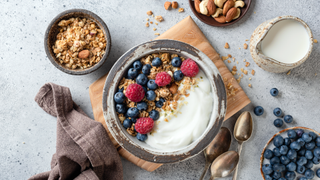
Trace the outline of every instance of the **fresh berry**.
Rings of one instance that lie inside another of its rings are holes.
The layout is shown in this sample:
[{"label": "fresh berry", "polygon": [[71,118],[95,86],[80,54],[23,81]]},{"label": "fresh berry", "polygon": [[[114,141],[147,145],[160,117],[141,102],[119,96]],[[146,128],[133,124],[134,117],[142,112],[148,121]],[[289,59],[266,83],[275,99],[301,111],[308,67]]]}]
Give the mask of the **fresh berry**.
[{"label": "fresh berry", "polygon": [[123,104],[116,104],[116,112],[123,114],[127,113],[126,112],[126,106]]},{"label": "fresh berry", "polygon": [[273,150],[274,157],[275,156],[280,157],[281,156],[280,149],[277,147],[276,146]]},{"label": "fresh berry", "polygon": [[137,137],[138,140],[144,142],[148,137],[148,135],[147,134],[143,134],[137,133],[136,137]]},{"label": "fresh berry", "polygon": [[274,164],[273,167],[273,171],[276,172],[281,172],[285,171],[286,167],[282,164]]},{"label": "fresh berry", "polygon": [[272,175],[273,178],[275,179],[279,179],[281,176],[282,175],[281,172],[274,172]]},{"label": "fresh berry", "polygon": [[171,80],[171,76],[166,72],[161,72],[156,75],[156,79],[155,81],[158,86],[165,86],[169,84],[170,84]]},{"label": "fresh berry", "polygon": [[135,128],[137,132],[141,134],[145,134],[149,133],[152,129],[154,125],[154,121],[149,117],[144,117],[137,119],[137,120],[135,124]]},{"label": "fresh berry", "polygon": [[275,119],[274,122],[274,126],[278,127],[278,128],[282,127],[283,123],[283,120],[281,119]]},{"label": "fresh berry", "polygon": [[285,173],[285,176],[286,180],[294,180],[296,176],[295,172],[289,171]]},{"label": "fresh berry", "polygon": [[313,179],[313,178],[315,175],[314,171],[310,169],[308,169],[304,172],[306,173],[304,174],[307,179]]},{"label": "fresh berry", "polygon": [[160,97],[159,100],[160,101],[163,103],[166,101],[164,98]]},{"label": "fresh berry", "polygon": [[296,171],[297,173],[302,174],[304,173],[306,169],[305,166],[299,166],[298,164]]},{"label": "fresh berry", "polygon": [[289,149],[288,146],[284,145],[280,146],[280,152],[282,155],[286,155]]},{"label": "fresh berry", "polygon": [[296,130],[289,130],[288,129],[287,134],[290,139],[295,139],[297,135],[295,131]]},{"label": "fresh berry", "polygon": [[290,115],[285,115],[284,117],[284,121],[287,123],[289,123],[293,122],[293,117]]},{"label": "fresh berry", "polygon": [[284,144],[288,146],[290,145],[291,141],[291,139],[287,137],[287,138],[284,139]]},{"label": "fresh berry", "polygon": [[264,112],[264,111],[263,107],[259,106],[256,106],[254,109],[254,114],[257,116],[261,116]]},{"label": "fresh berry", "polygon": [[178,57],[174,57],[171,61],[172,66],[175,67],[180,67],[182,63],[181,59]]},{"label": "fresh berry", "polygon": [[149,64],[145,64],[142,68],[142,73],[146,75],[149,75],[150,73],[151,65]]},{"label": "fresh berry", "polygon": [[265,176],[265,180],[273,180],[273,178],[269,175],[265,175],[264,178]]},{"label": "fresh berry", "polygon": [[178,70],[174,72],[173,77],[175,81],[179,81],[183,79],[184,76],[182,72],[180,71],[182,70]]},{"label": "fresh berry", "polygon": [[319,177],[320,179],[320,168],[316,170],[316,174],[318,178]]},{"label": "fresh berry", "polygon": [[315,140],[315,142],[318,147],[320,147],[320,137],[317,137]]},{"label": "fresh berry", "polygon": [[282,110],[278,107],[276,108],[275,108],[273,112],[275,116],[280,117],[282,114]]},{"label": "fresh berry", "polygon": [[296,153],[300,156],[305,156],[306,150],[307,149],[302,148]]},{"label": "fresh berry", "polygon": [[183,61],[181,65],[181,70],[184,75],[188,77],[193,77],[197,75],[199,71],[199,68],[195,61],[194,61],[189,58],[188,59]]},{"label": "fresh berry", "polygon": [[301,176],[298,180],[309,180],[305,177]]},{"label": "fresh berry", "polygon": [[305,148],[308,150],[313,150],[315,147],[315,143],[314,142],[310,142],[305,144]]},{"label": "fresh berry", "polygon": [[279,92],[277,88],[273,88],[270,90],[270,94],[273,96],[277,96]]},{"label": "fresh berry", "polygon": [[287,154],[287,156],[290,160],[295,161],[293,160],[297,159],[297,152],[295,150],[291,149],[290,148]]},{"label": "fresh berry", "polygon": [[117,92],[114,96],[114,100],[115,102],[121,104],[119,103],[124,103],[126,97],[125,96],[122,92]]},{"label": "fresh berry", "polygon": [[155,90],[158,86],[155,81],[155,80],[152,79],[148,81],[147,86],[150,90]]},{"label": "fresh berry", "polygon": [[273,170],[271,165],[269,164],[265,164],[262,166],[262,170],[264,174],[268,175],[273,173]]},{"label": "fresh berry", "polygon": [[142,86],[146,85],[148,81],[148,79],[146,75],[144,74],[139,74],[136,79],[137,84],[138,84]]},{"label": "fresh berry", "polygon": [[126,129],[131,127],[132,123],[132,121],[131,120],[127,118],[127,120],[126,118],[123,122],[124,129],[125,127]]},{"label": "fresh berry", "polygon": [[137,105],[137,109],[140,111],[147,110],[148,108],[148,107],[147,103],[142,101],[143,102],[138,102]]},{"label": "fresh berry", "polygon": [[264,153],[264,158],[269,159],[271,159],[273,157],[273,153],[270,149],[266,149]]},{"label": "fresh berry", "polygon": [[317,134],[316,134],[313,132],[309,132],[309,134],[312,138],[312,140],[314,140],[318,137]]},{"label": "fresh berry", "polygon": [[287,170],[290,171],[296,171],[297,166],[294,162],[290,162],[290,163],[286,165]]},{"label": "fresh berry", "polygon": [[306,164],[307,162],[307,158],[303,156],[302,156],[300,157],[299,157],[297,161],[297,165],[302,166]]},{"label": "fresh berry", "polygon": [[305,158],[309,160],[313,159],[313,152],[309,150],[306,150],[305,154]]},{"label": "fresh berry", "polygon": [[146,95],[146,99],[150,101],[154,101],[154,100],[156,97],[156,95],[154,91],[150,90],[148,91],[147,91]]},{"label": "fresh berry", "polygon": [[144,86],[142,86],[146,94],[147,91],[147,88]]},{"label": "fresh berry", "polygon": [[140,70],[142,69],[142,63],[138,60],[133,63],[133,68],[134,68],[139,71]]},{"label": "fresh berry", "polygon": [[291,149],[298,151],[301,149],[301,145],[296,141],[295,141],[291,143],[290,146]]},{"label": "fresh berry", "polygon": [[150,118],[151,118],[155,121],[159,119],[160,115],[158,111],[157,110],[153,110],[149,112],[149,114]]},{"label": "fresh berry", "polygon": [[302,137],[302,141],[303,140],[307,143],[312,141],[312,137],[308,134],[310,133],[303,133]]},{"label": "fresh berry", "polygon": [[270,159],[270,163],[271,165],[278,164],[281,162],[279,157],[274,157]]},{"label": "fresh berry", "polygon": [[299,138],[301,138],[304,132],[302,129],[297,129],[296,131],[298,139]]},{"label": "fresh berry", "polygon": [[320,147],[318,147],[314,149],[313,154],[314,152],[314,157],[315,157],[319,159],[320,159]]},{"label": "fresh berry", "polygon": [[129,86],[128,84],[125,94],[127,98],[134,102],[138,102],[142,100],[144,98],[145,94],[145,92],[142,86],[138,84],[130,84]]},{"label": "fresh berry", "polygon": [[281,163],[285,165],[286,165],[290,163],[290,159],[286,156],[282,156],[279,158]]},{"label": "fresh berry", "polygon": [[163,104],[163,102],[159,100],[160,101],[156,101],[155,105],[157,106],[155,107],[162,108]]},{"label": "fresh berry", "polygon": [[313,163],[312,160],[308,160],[306,165],[305,166],[306,168],[311,169],[313,167]]},{"label": "fresh berry", "polygon": [[320,163],[320,159],[316,157],[315,156],[312,160],[313,164],[319,164]]},{"label": "fresh berry", "polygon": [[301,138],[300,138],[296,141],[302,146],[306,145],[305,144],[305,141]]},{"label": "fresh berry", "polygon": [[138,108],[134,107],[130,108],[129,108],[126,115],[129,117],[134,118],[138,117],[139,113],[139,112]]},{"label": "fresh berry", "polygon": [[128,70],[128,74],[127,75],[129,79],[133,79],[137,77],[138,73],[137,69],[133,68],[131,68]]},{"label": "fresh berry", "polygon": [[161,59],[157,57],[153,59],[152,62],[152,66],[159,67],[162,63]]}]

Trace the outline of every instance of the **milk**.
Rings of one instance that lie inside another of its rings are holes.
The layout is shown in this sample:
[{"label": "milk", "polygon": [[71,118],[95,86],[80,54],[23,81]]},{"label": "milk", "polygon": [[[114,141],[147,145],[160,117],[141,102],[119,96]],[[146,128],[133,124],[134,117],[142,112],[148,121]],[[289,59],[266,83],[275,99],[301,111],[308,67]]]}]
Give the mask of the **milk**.
[{"label": "milk", "polygon": [[309,41],[309,36],[305,28],[302,24],[297,21],[293,20],[283,20],[276,23],[269,31],[266,36],[262,41],[261,45],[261,49],[263,54],[280,62],[287,63],[294,63],[300,60],[307,54],[309,47],[310,42]]}]

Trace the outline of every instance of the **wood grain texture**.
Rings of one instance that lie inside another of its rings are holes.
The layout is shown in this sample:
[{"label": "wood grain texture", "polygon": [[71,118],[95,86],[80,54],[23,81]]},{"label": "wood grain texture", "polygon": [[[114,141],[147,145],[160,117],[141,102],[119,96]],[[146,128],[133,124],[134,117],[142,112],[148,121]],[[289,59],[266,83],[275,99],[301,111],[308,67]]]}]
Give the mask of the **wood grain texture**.
[{"label": "wood grain texture", "polygon": [[[218,53],[214,49],[199,28],[195,23],[189,15],[188,17],[183,20],[171,28],[163,34],[156,39],[169,39],[181,41],[190,44],[194,46],[203,52],[214,62],[217,67],[223,78],[231,79],[233,76],[221,59]],[[102,106],[102,93],[107,74],[102,77],[89,86],[89,93],[93,110],[94,118],[97,121],[101,122],[107,130],[108,134],[119,153],[123,157],[134,164],[148,171],[153,171],[162,165],[162,164],[148,162],[138,158],[127,151],[120,146],[115,140],[109,132],[103,115]],[[226,120],[234,114],[250,103],[249,99],[236,81],[233,81],[233,86],[239,89],[233,97],[227,99],[227,111],[225,119]]]}]

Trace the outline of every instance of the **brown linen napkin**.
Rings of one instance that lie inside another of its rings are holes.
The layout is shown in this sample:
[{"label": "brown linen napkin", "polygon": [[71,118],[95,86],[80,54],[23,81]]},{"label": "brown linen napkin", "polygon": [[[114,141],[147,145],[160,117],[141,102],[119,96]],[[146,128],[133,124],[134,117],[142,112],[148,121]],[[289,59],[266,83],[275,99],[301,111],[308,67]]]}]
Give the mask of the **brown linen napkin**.
[{"label": "brown linen napkin", "polygon": [[51,163],[51,171],[38,174],[30,178],[30,180],[64,180],[68,179],[85,180],[96,180],[101,179],[106,180],[110,179],[115,180],[123,179],[121,160],[115,148],[105,130],[102,124],[89,118],[73,101],[71,95],[69,88],[50,83],[46,83],[39,91],[35,98],[35,100],[42,109],[53,116],[57,117],[57,137],[56,152],[53,156]]}]

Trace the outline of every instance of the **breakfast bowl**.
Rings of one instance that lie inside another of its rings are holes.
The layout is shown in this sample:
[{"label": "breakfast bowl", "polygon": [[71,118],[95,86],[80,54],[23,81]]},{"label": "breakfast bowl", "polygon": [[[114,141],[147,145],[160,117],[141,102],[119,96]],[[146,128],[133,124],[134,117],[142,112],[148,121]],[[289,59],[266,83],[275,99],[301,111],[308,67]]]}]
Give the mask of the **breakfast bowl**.
[{"label": "breakfast bowl", "polygon": [[[279,135],[283,137],[283,139],[288,138],[288,132],[292,130],[296,132],[296,137],[291,137],[289,142],[286,143],[290,144],[299,141],[299,139],[302,139],[301,134],[306,133],[313,133],[315,137],[310,142],[311,145],[315,140],[316,136],[320,138],[320,133],[312,129],[305,127],[292,127],[280,131],[274,135],[273,136],[267,143],[264,148],[261,154],[260,161],[260,170],[263,180],[269,180],[266,176],[268,175],[264,173],[263,168],[264,164],[269,164],[270,162],[270,157],[275,157],[276,155],[274,153],[275,152],[274,148],[276,147],[273,142],[275,138]],[[306,156],[306,153],[301,154],[300,150],[296,150],[296,155],[295,159],[294,159],[290,157],[292,153],[290,154],[289,150],[291,150],[291,145],[286,145],[289,147],[287,154],[284,152],[286,148],[281,149],[280,147],[279,149],[279,153],[281,153],[281,157],[284,156],[290,158],[288,162],[285,158],[279,158],[282,165],[284,162],[286,165],[287,170],[282,172],[282,176],[286,174],[284,172],[288,171],[293,172],[295,173],[294,178],[294,179],[298,179],[300,177],[305,176],[300,172],[296,172],[298,169],[299,161],[300,157],[305,156]],[[320,156],[317,160],[317,163],[312,164],[313,158],[312,160],[309,156],[308,162],[303,165],[303,168],[308,169],[315,171],[320,168]],[[301,151],[309,150],[309,151],[314,153],[314,149],[318,147],[319,147],[319,143],[315,143],[314,147],[308,146],[308,148],[304,145],[300,146]],[[288,169],[290,165],[288,164],[292,163],[296,164],[296,170]],[[273,153],[268,157],[264,154],[270,149]],[[311,164],[311,167],[307,167],[309,162]],[[298,135],[297,131],[301,131],[300,132],[300,136]],[[273,176],[272,172],[269,176]],[[320,148],[319,150],[319,157],[320,155]],[[271,160],[275,162],[277,160]],[[309,144],[307,143],[305,142],[305,144]],[[313,178],[309,178],[307,179],[311,179]],[[292,136],[291,132],[290,135]],[[291,175],[293,174],[292,172]]]},{"label": "breakfast bowl", "polygon": [[[105,121],[110,132],[119,145],[138,158],[151,162],[160,163],[173,163],[188,159],[198,154],[204,150],[214,138],[218,132],[224,119],[226,111],[226,93],[224,83],[218,70],[211,60],[202,52],[194,47],[183,42],[171,40],[155,40],[138,45],[128,51],[118,59],[110,71],[106,80],[103,90],[103,95],[102,104]],[[142,142],[128,133],[119,120],[115,107],[114,95],[118,90],[118,85],[123,77],[134,62],[147,55],[160,52],[176,54],[182,57],[193,59],[198,65],[199,69],[207,76],[212,95],[212,110],[208,118],[209,119],[204,131],[198,138],[186,146],[173,150],[165,150],[152,147],[144,142]]]},{"label": "breakfast bowl", "polygon": [[111,48],[111,37],[107,26],[101,18],[92,12],[84,9],[70,9],[59,14],[51,21],[46,30],[44,40],[44,45],[47,56],[53,65],[60,70],[71,75],[82,75],[91,73],[101,67],[107,59]]}]

